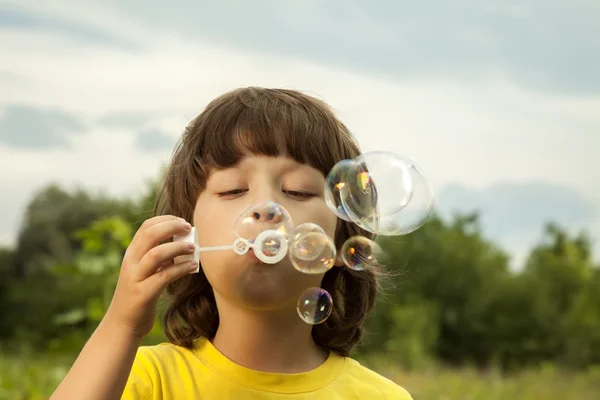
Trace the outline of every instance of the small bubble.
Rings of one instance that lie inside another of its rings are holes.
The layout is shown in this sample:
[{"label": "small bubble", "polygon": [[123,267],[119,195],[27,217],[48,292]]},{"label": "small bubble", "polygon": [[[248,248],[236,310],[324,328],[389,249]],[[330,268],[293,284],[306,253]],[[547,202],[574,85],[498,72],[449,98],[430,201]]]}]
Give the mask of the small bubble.
[{"label": "small bubble", "polygon": [[341,250],[341,256],[346,266],[356,271],[360,271],[368,269],[372,269],[382,264],[384,257],[384,253],[379,245],[374,241],[362,236],[353,236],[344,243]]},{"label": "small bubble", "polygon": [[306,290],[299,299],[297,305],[297,312],[301,319],[308,324],[315,325],[324,322],[331,314],[333,307],[333,302],[329,293],[323,289],[318,287],[314,287]]},{"label": "small bubble", "polygon": [[262,243],[261,250],[264,255],[268,257],[273,257],[278,254],[282,246],[281,238],[276,236],[268,236]]},{"label": "small bubble", "polygon": [[301,235],[292,241],[290,247],[290,259],[293,265],[298,271],[309,274],[317,274],[326,272],[334,265],[336,256],[336,250],[332,239],[324,234],[317,232],[309,232]]}]

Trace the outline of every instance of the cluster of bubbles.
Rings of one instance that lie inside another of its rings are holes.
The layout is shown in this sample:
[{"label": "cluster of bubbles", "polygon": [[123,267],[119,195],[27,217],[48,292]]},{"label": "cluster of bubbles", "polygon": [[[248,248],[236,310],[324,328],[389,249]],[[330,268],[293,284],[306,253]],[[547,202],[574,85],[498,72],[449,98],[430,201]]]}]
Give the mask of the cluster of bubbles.
[{"label": "cluster of bubbles", "polygon": [[[338,218],[351,223],[375,235],[392,236],[409,234],[422,226],[430,215],[434,205],[434,194],[430,184],[419,167],[412,160],[391,152],[376,151],[366,153],[355,159],[340,161],[332,168],[326,179],[325,196],[327,206]],[[235,224],[234,231],[238,238],[250,239],[261,244],[253,248],[258,258],[267,262],[277,262],[287,255],[295,269],[305,274],[322,274],[332,268],[339,257],[346,267],[356,271],[363,271],[375,268],[383,263],[384,255],[379,245],[368,237],[359,235],[350,237],[341,247],[339,256],[334,242],[317,224],[307,223],[294,226],[287,210],[277,203],[265,202],[251,207],[242,214]],[[328,318],[333,308],[333,302],[330,294],[322,288],[311,287],[302,294],[298,301],[297,310],[301,319],[308,324],[320,324]]]}]

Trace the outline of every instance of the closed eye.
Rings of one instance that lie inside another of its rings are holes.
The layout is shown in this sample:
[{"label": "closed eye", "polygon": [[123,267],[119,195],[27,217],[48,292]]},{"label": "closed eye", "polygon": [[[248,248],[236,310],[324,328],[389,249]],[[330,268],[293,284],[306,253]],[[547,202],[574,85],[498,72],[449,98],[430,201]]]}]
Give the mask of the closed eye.
[{"label": "closed eye", "polygon": [[305,199],[311,198],[317,196],[313,193],[296,191],[289,191],[284,190],[284,194],[285,193],[291,196],[296,197],[307,198]]},{"label": "closed eye", "polygon": [[219,193],[218,192],[218,196],[221,197],[238,195],[243,193],[247,191],[247,189],[236,189],[228,191]]},{"label": "closed eye", "polygon": [[[287,190],[283,190],[283,193],[287,194],[288,196],[305,199],[308,199],[316,196],[316,194],[308,192],[295,191]],[[220,197],[235,196],[240,195],[248,191],[248,189],[236,189],[228,191],[222,192],[216,194]]]}]

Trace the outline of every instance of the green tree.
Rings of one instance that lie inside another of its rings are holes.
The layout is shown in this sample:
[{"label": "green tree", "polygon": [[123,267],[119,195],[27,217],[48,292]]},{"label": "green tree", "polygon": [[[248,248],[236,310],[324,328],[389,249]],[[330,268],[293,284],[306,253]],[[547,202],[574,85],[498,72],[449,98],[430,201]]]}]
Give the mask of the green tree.
[{"label": "green tree", "polygon": [[591,357],[593,352],[585,350],[597,339],[585,333],[584,327],[596,328],[600,322],[597,317],[589,317],[599,310],[598,296],[594,293],[597,271],[594,267],[591,256],[591,243],[584,233],[571,237],[561,228],[553,224],[546,226],[544,240],[533,249],[525,267],[522,278],[527,282],[529,291],[536,294],[531,298],[531,314],[529,330],[525,335],[530,338],[527,357],[530,361],[549,360],[560,360],[564,362],[579,363]]},{"label": "green tree", "polygon": [[[93,331],[104,316],[110,304],[117,282],[123,256],[133,237],[134,231],[132,225],[121,218],[115,217],[108,217],[92,222],[90,226],[77,232],[76,237],[81,240],[82,248],[77,255],[73,264],[59,267],[55,269],[56,276],[64,278],[77,278],[82,282],[94,282],[93,286],[78,303],[71,304],[69,309],[54,316],[54,322],[60,326],[62,334],[51,342],[51,346],[55,350],[63,351],[70,346],[80,347],[82,343],[76,334],[80,329],[84,333],[83,337],[87,337]],[[152,341],[163,338],[158,322],[160,314],[153,330],[146,341]],[[64,342],[65,332],[74,333],[74,343]]]},{"label": "green tree", "polygon": [[42,271],[50,271],[55,264],[70,261],[80,248],[80,244],[74,236],[75,232],[88,226],[90,222],[108,215],[119,215],[134,219],[136,211],[133,203],[127,200],[120,200],[112,199],[102,195],[92,196],[83,190],[79,189],[69,192],[56,185],[50,185],[37,192],[26,209],[16,245],[14,263],[14,276],[21,278]]},{"label": "green tree", "polygon": [[[5,326],[10,328],[6,335],[16,336],[22,341],[26,341],[40,347],[48,340],[58,336],[62,333],[53,321],[55,315],[64,312],[85,299],[88,292],[93,292],[99,283],[76,276],[58,278],[54,271],[56,267],[74,264],[77,255],[82,249],[81,239],[77,237],[76,232],[89,226],[92,222],[107,217],[120,217],[135,229],[146,219],[151,208],[147,203],[148,197],[147,192],[137,200],[111,198],[102,194],[92,195],[79,188],[70,192],[56,185],[50,185],[37,192],[26,208],[14,251],[6,265],[4,285],[7,289],[4,293],[1,307],[7,312],[3,316]],[[150,186],[148,193],[155,189]]]},{"label": "green tree", "polygon": [[[379,339],[371,339],[367,346],[373,349],[388,351],[394,347],[393,343],[404,340],[398,329],[398,324],[402,324],[402,330],[418,329],[411,335],[416,338],[421,337],[422,343],[414,341],[411,347],[423,353],[429,350],[446,363],[458,364],[467,362],[485,365],[495,357],[495,345],[491,332],[495,322],[490,313],[491,308],[502,294],[497,283],[509,278],[508,256],[482,236],[477,214],[467,215],[457,215],[451,223],[445,223],[438,217],[432,217],[420,230],[399,238],[384,238],[380,242],[389,259],[388,265],[397,284],[387,286],[387,294],[378,305],[378,310],[370,322],[371,329],[377,332]],[[408,328],[412,318],[401,317],[412,313],[415,326]]]},{"label": "green tree", "polygon": [[[13,261],[13,251],[6,248],[0,248],[0,315],[6,315],[9,313],[8,296],[10,274],[12,270]],[[8,337],[11,330],[7,320],[4,318],[0,318],[0,341],[3,338]]]}]

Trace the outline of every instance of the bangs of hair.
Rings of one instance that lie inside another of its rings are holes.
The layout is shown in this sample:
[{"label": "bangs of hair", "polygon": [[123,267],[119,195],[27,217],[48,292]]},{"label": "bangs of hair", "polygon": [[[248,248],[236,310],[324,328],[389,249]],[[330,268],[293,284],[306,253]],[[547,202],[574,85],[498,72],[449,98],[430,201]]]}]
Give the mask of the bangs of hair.
[{"label": "bangs of hair", "polygon": [[207,169],[213,168],[220,169],[235,166],[243,157],[248,155],[281,156],[289,157],[302,164],[306,164],[320,171],[326,176],[338,160],[351,157],[339,136],[346,130],[333,115],[326,104],[315,98],[309,102],[299,96],[296,92],[279,90],[276,95],[268,90],[258,91],[251,89],[235,91],[222,100],[227,104],[219,103],[209,105],[202,120],[194,128],[196,135],[202,141],[194,146],[198,150],[202,168]]}]

